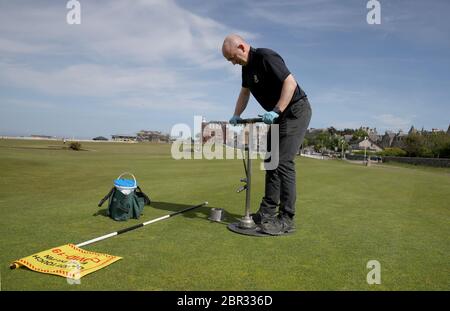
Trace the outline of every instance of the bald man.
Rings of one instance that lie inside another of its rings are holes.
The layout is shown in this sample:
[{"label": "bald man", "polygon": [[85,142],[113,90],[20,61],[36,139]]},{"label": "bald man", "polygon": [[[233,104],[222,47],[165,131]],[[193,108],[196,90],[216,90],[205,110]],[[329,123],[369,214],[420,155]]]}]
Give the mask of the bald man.
[{"label": "bald man", "polygon": [[[234,65],[242,65],[242,83],[240,93],[237,100],[233,116],[230,120],[231,124],[236,125],[247,105],[251,93],[261,106],[266,110],[262,118],[265,124],[279,124],[279,163],[276,169],[266,171],[265,186],[265,193],[258,211],[252,216],[256,224],[260,226],[262,231],[271,235],[280,235],[295,231],[296,176],[294,159],[303,141],[312,113],[306,94],[300,87],[279,54],[272,50],[264,48],[253,48],[240,36],[233,34],[226,37],[223,43],[222,50],[223,56]],[[268,149],[271,145],[269,132],[268,137]]]}]

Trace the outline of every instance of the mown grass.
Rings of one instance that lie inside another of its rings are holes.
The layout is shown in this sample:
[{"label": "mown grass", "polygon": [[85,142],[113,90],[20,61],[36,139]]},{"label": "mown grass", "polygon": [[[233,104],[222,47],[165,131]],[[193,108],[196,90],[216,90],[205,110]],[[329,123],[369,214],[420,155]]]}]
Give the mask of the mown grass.
[{"label": "mown grass", "polygon": [[[2,213],[0,231],[1,252],[0,257],[1,286],[3,290],[449,290],[450,218],[450,175],[447,170],[425,169],[388,165],[367,167],[339,161],[324,161],[302,158],[297,159],[298,198],[297,203],[297,232],[290,236],[255,238],[239,235],[228,231],[225,225],[207,221],[210,207],[220,207],[226,209],[230,219],[243,215],[245,195],[234,193],[244,175],[241,160],[172,160],[169,145],[147,144],[81,143],[84,151],[62,150],[60,142],[43,141],[0,140],[0,208]],[[8,266],[14,260],[58,245],[76,243],[166,214],[208,200],[209,206],[85,247],[86,249],[122,256],[123,260],[82,278],[80,285],[69,285],[64,278],[33,272],[25,269],[9,270]],[[143,189],[155,203],[145,209],[144,216],[139,220],[116,222],[97,213],[97,203],[111,188],[113,179],[125,170],[134,173]],[[264,190],[264,172],[257,169],[255,160],[253,175],[252,210],[256,210]],[[366,262],[373,259],[380,261],[382,284],[368,286]]]}]

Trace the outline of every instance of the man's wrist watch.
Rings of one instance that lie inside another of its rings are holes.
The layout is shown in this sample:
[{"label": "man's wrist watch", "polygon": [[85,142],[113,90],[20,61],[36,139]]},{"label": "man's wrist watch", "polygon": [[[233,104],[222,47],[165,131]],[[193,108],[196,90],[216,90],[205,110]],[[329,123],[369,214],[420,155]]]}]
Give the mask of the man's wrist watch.
[{"label": "man's wrist watch", "polygon": [[276,107],[272,110],[275,112],[279,115],[281,114],[281,110],[277,107]]}]

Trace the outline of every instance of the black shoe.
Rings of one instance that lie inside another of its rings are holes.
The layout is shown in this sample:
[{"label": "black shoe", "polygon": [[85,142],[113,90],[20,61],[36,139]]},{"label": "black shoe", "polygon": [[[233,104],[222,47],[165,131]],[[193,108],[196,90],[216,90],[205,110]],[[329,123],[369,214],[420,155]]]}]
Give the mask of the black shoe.
[{"label": "black shoe", "polygon": [[258,211],[258,212],[250,214],[250,215],[255,223],[255,224],[259,225],[263,222],[268,221],[276,217],[273,215],[262,213]]},{"label": "black shoe", "polygon": [[296,231],[294,219],[284,214],[280,214],[276,217],[262,222],[260,226],[262,231],[263,232],[267,234],[274,235],[282,235],[288,233],[292,233]]}]

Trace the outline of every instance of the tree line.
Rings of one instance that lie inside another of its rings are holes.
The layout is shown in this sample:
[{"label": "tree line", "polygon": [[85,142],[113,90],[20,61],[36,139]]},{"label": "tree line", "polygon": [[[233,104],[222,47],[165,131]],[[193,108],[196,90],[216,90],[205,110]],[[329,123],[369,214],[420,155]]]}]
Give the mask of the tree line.
[{"label": "tree line", "polygon": [[[370,152],[373,154],[384,156],[424,157],[429,158],[450,158],[450,134],[442,131],[434,132],[412,132],[404,136],[399,146],[386,148],[380,152]],[[305,135],[304,147],[309,146],[313,147],[316,152],[325,152],[328,150],[341,152],[351,150],[351,145],[357,143],[366,137],[368,137],[368,133],[363,129],[350,129],[338,130],[333,127],[330,127],[323,131],[309,132]],[[347,142],[344,138],[344,135],[352,135],[351,139]]]}]

